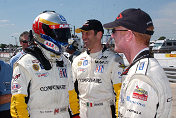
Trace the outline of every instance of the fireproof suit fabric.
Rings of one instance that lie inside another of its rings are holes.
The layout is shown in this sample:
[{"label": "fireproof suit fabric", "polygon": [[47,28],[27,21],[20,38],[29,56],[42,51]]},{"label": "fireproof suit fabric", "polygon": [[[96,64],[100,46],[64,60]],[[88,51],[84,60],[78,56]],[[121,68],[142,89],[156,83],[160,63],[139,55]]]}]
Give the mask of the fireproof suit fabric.
[{"label": "fireproof suit fabric", "polygon": [[105,118],[111,118],[112,116],[110,105],[113,104],[115,97],[113,89],[113,85],[118,85],[116,86],[115,87],[117,96],[119,96],[120,89],[122,80],[121,79],[120,75],[123,70],[122,66],[123,62],[121,57],[113,52],[108,50],[103,51],[103,50],[96,53],[90,53],[89,55],[87,51],[86,51],[82,53],[73,60],[72,66],[73,78],[78,81],[78,86],[80,102],[80,117],[85,118],[94,118],[98,117]]},{"label": "fireproof suit fabric", "polygon": [[[14,67],[12,83],[12,88],[11,113],[13,117],[17,117],[26,118],[29,113],[30,117],[31,118],[70,118],[69,114],[67,110],[69,106],[69,102],[70,103],[70,107],[72,111],[72,114],[76,114],[79,113],[79,107],[78,100],[76,96],[76,92],[74,90],[74,86],[72,77],[71,66],[70,62],[65,57],[61,55],[61,57],[57,60],[62,60],[63,62],[63,66],[58,67],[55,60],[54,59],[50,59],[51,64],[52,68],[49,70],[45,70],[39,61],[33,56],[29,54],[25,54],[17,63],[15,63]],[[26,105],[24,98],[25,96],[29,97],[28,103]],[[30,83],[29,92],[28,91],[28,87]]]},{"label": "fireproof suit fabric", "polygon": [[172,100],[171,89],[168,80],[164,71],[155,58],[143,58],[136,62],[129,70],[127,74],[128,75],[123,75],[122,78],[125,78],[123,83],[122,84],[119,102],[119,117],[122,118],[170,118]]}]

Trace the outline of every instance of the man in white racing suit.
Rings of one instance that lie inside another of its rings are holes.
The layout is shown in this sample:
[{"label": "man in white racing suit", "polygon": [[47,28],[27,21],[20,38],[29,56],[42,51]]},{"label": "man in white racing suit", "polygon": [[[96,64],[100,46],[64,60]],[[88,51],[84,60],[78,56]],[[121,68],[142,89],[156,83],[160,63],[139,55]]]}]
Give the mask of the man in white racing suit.
[{"label": "man in white racing suit", "polygon": [[[32,39],[37,43],[37,47],[34,43],[30,48],[25,49],[26,53],[23,57],[14,64],[13,76],[12,83],[11,82],[12,87],[11,91],[12,93],[11,106],[11,113],[12,117],[25,118],[70,118],[68,110],[69,107],[74,118],[79,118],[79,105],[76,92],[75,93],[71,69],[71,64],[69,60],[62,55],[63,48],[64,44],[67,44],[68,39],[70,35],[70,30],[67,23],[65,18],[61,15],[53,11],[45,11],[36,18],[33,23],[33,30],[34,36]],[[26,98],[27,96],[28,100]]]},{"label": "man in white racing suit", "polygon": [[[121,57],[113,52],[107,49],[102,47],[101,43],[101,39],[104,31],[101,22],[97,20],[91,19],[86,22],[81,28],[76,29],[76,33],[78,33],[82,32],[82,37],[85,47],[89,49],[88,50],[82,53],[74,59],[72,64],[73,76],[74,79],[77,79],[78,83],[78,87],[80,104],[80,117],[83,118],[110,118],[115,117],[115,109],[113,109],[115,98],[115,96],[114,91],[116,94],[116,99],[118,100],[122,79],[121,81],[121,76],[120,76],[123,70],[123,62]],[[118,103],[118,101],[115,102]]]},{"label": "man in white racing suit", "polygon": [[152,21],[149,15],[140,9],[130,8],[132,9],[127,9],[120,13],[116,20],[112,22],[102,25],[108,29],[112,29],[112,36],[115,40],[115,51],[120,53],[124,53],[130,65],[128,67],[122,74],[122,78],[125,78],[121,88],[119,103],[119,110],[118,117],[123,118],[170,118],[172,98],[170,85],[167,77],[164,71],[160,65],[154,57],[150,54],[148,46],[151,36],[154,32],[153,30],[154,28]]}]

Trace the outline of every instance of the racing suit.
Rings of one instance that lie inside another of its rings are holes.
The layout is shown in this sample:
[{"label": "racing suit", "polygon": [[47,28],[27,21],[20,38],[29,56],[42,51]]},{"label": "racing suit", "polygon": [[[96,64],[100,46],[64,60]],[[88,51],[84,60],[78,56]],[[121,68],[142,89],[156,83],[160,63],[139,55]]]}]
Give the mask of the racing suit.
[{"label": "racing suit", "polygon": [[[47,69],[42,65],[41,61],[40,61],[34,56],[30,54],[25,54],[21,59],[16,62],[14,66],[13,77],[11,85],[12,86],[11,90],[12,94],[11,105],[11,115],[14,117],[26,118],[28,115],[32,118],[69,118],[68,108],[69,106],[71,110],[73,115],[78,114],[79,112],[79,105],[76,92],[74,90],[74,86],[72,77],[71,66],[70,61],[63,56],[64,55],[57,56],[42,48],[43,53],[46,58],[51,65],[51,68]],[[28,97],[28,103],[25,102],[25,97]],[[70,102],[70,107],[69,105]]]},{"label": "racing suit", "polygon": [[133,62],[122,74],[122,78],[126,78],[122,84],[120,95],[119,104],[119,117],[122,118],[168,118],[170,117],[171,109],[172,98],[170,85],[168,81],[168,79],[164,71],[160,65],[157,61],[157,60],[150,56],[148,48],[146,48],[139,52],[139,53],[133,61]]},{"label": "racing suit", "polygon": [[[80,117],[83,118],[111,118],[112,116],[111,105],[114,105],[115,96],[114,93],[115,91],[116,95],[116,99],[118,100],[121,84],[122,81],[120,76],[123,70],[122,66],[123,64],[122,58],[118,55],[113,52],[108,50],[104,48],[104,49],[98,52],[94,53],[90,53],[86,51],[82,53],[73,60],[72,66],[73,78],[78,80],[78,87],[80,103]],[[113,90],[114,87],[114,91]]]}]

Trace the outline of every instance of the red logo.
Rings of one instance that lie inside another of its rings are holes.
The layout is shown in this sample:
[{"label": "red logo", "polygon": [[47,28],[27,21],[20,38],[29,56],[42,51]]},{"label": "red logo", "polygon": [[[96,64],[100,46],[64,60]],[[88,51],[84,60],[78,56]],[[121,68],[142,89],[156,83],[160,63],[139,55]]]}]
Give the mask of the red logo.
[{"label": "red logo", "polygon": [[59,113],[59,109],[55,109],[54,111],[54,115],[57,113]]},{"label": "red logo", "polygon": [[117,18],[116,17],[117,20],[122,18],[123,16],[122,17],[121,12]]},{"label": "red logo", "polygon": [[143,89],[138,87],[137,85],[136,88],[133,93],[133,96],[132,97],[136,99],[141,99],[139,100],[147,101],[148,96],[148,92],[147,91]]},{"label": "red logo", "polygon": [[16,74],[18,75],[13,76],[13,78],[15,81],[19,78],[21,74]]}]

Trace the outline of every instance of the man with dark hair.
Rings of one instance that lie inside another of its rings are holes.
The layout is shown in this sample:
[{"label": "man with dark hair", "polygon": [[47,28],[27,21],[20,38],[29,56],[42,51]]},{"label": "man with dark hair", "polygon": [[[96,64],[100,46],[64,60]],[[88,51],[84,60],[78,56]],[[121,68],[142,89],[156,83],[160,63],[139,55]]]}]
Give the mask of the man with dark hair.
[{"label": "man with dark hair", "polygon": [[[80,117],[83,118],[110,118],[115,117],[115,108],[114,110],[115,95],[116,93],[116,99],[118,100],[121,84],[122,81],[120,75],[123,70],[121,66],[123,63],[122,58],[106,48],[107,47],[103,48],[101,41],[104,32],[103,27],[100,21],[94,19],[88,20],[87,21],[81,28],[76,29],[76,33],[82,33],[82,39],[84,43],[84,47],[88,49],[82,53],[74,59],[72,64],[73,78],[74,79],[78,81],[78,87],[80,103]],[[118,103],[117,100],[116,103]]]},{"label": "man with dark hair", "polygon": [[25,31],[20,35],[19,40],[21,47],[22,45],[22,50],[15,55],[10,59],[10,67],[11,65],[13,69],[13,64],[23,55],[25,54],[24,50],[28,47],[29,47],[29,42],[28,38],[29,36],[29,32],[27,31]]},{"label": "man with dark hair", "polygon": [[154,57],[150,55],[149,48],[149,44],[151,36],[154,32],[153,30],[154,28],[152,20],[150,16],[145,12],[140,9],[130,8],[132,9],[127,9],[120,13],[116,19],[112,22],[102,25],[107,29],[112,29],[112,37],[115,41],[115,51],[120,53],[124,53],[130,65],[127,68],[122,74],[122,78],[124,78],[124,82],[122,84],[119,102],[118,107],[119,112],[117,117],[128,118],[166,118],[170,118],[172,98],[170,85],[167,77],[164,71],[160,65]]}]

